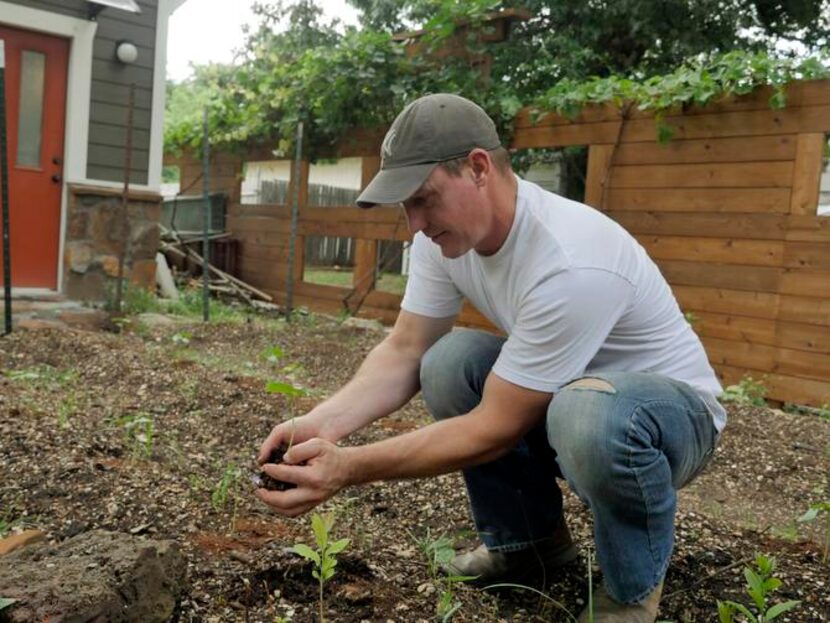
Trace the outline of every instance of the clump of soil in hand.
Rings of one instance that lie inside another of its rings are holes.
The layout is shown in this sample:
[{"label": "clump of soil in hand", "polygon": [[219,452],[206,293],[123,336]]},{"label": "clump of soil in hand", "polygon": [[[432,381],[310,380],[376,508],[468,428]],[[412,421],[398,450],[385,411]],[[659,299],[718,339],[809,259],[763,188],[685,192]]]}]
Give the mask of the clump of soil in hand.
[{"label": "clump of soil in hand", "polygon": [[[275,479],[264,472],[261,471],[251,476],[251,480],[255,487],[262,488],[273,491],[284,491],[289,489],[296,488],[296,484]],[[275,464],[279,464],[283,462],[284,455],[288,448],[284,446],[280,446],[273,449],[266,463]]]}]

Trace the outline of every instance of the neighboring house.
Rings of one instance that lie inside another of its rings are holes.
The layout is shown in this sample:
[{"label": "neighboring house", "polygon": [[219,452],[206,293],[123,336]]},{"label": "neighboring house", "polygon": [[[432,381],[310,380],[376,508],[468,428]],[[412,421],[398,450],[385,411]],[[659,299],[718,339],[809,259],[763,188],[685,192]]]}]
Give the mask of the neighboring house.
[{"label": "neighboring house", "polygon": [[132,281],[147,285],[154,284],[155,257],[158,241],[168,18],[186,0],[0,0],[0,38],[5,49],[12,283],[15,295],[59,293],[71,298],[101,300],[105,295],[107,281],[117,275],[118,256],[124,245],[121,198],[124,180],[130,85],[134,85],[129,211],[130,240],[126,271]]}]

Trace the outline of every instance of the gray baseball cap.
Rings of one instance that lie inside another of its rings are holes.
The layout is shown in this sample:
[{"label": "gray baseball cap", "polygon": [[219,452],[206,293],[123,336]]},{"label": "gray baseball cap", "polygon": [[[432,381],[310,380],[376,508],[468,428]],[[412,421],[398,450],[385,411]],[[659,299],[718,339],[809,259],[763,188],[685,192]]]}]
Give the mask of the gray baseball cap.
[{"label": "gray baseball cap", "polygon": [[419,98],[410,104],[398,115],[385,136],[381,149],[381,169],[359,196],[356,203],[363,208],[370,208],[377,204],[392,204],[404,201],[420,187],[439,163],[467,156],[475,148],[481,148],[489,151],[500,147],[500,141],[494,123],[481,107],[471,101],[453,94],[434,94]]}]

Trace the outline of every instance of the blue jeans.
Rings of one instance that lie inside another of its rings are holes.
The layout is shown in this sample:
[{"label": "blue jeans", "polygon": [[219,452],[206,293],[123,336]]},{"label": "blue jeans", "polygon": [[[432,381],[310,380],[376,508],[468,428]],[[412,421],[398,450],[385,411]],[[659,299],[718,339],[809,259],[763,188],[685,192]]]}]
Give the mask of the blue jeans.
[{"label": "blue jeans", "polygon": [[[550,537],[562,519],[562,495],[555,479],[564,477],[574,492],[592,509],[597,557],[605,578],[606,589],[618,602],[633,603],[642,600],[663,580],[673,548],[677,490],[692,480],[709,461],[718,437],[712,418],[696,392],[688,385],[656,374],[620,372],[591,375],[557,391],[547,410],[546,421],[539,424],[510,453],[495,461],[463,470],[478,534],[491,551],[518,551]],[[420,374],[423,398],[433,417],[438,420],[470,412],[480,402],[485,381],[500,352],[504,338],[478,331],[458,330],[445,335],[422,358]]]}]

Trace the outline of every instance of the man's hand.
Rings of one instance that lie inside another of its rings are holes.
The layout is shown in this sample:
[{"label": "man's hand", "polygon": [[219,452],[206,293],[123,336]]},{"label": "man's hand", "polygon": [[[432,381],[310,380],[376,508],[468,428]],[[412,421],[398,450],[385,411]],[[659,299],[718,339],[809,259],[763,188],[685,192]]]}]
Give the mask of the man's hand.
[{"label": "man's hand", "polygon": [[275,426],[262,444],[257,457],[257,462],[262,466],[270,457],[272,450],[281,446],[286,447],[304,442],[316,437],[327,438],[319,419],[307,414],[282,422]]},{"label": "man's hand", "polygon": [[255,495],[278,513],[291,517],[301,515],[334,495],[349,483],[349,474],[348,451],[324,439],[314,438],[292,447],[283,458],[284,462],[278,465],[270,464],[263,465],[263,471],[274,479],[297,484],[296,488],[283,491],[269,491],[265,489],[257,489]]}]

